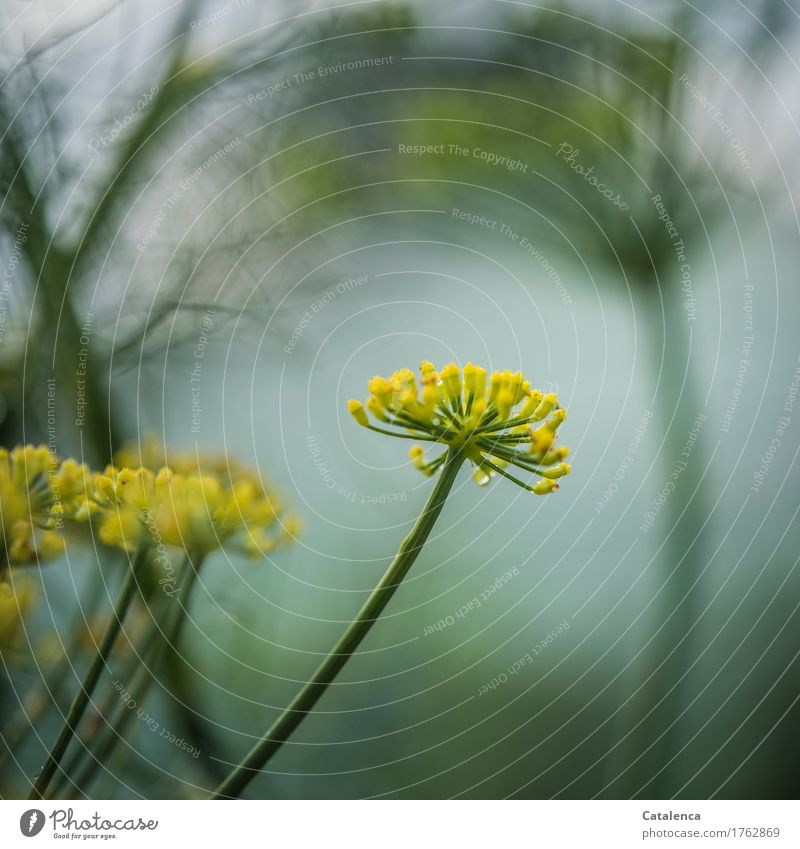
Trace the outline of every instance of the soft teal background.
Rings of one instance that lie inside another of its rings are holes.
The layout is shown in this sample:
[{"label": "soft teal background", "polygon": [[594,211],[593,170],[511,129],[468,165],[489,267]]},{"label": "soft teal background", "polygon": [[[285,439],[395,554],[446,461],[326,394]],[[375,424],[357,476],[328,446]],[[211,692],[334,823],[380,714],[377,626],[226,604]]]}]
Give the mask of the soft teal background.
[{"label": "soft teal background", "polygon": [[[689,19],[676,59],[669,28],[630,10],[575,7],[568,12],[592,23],[488,3],[428,10],[379,3],[362,13],[312,14],[290,31],[299,43],[285,57],[252,67],[238,36],[279,16],[279,3],[242,12],[195,43],[211,79],[190,118],[175,118],[123,199],[124,214],[102,238],[107,253],[70,286],[77,304],[99,316],[92,349],[119,431],[130,440],[152,433],[172,445],[234,454],[258,466],[304,517],[301,542],[255,564],[216,553],[204,567],[181,645],[180,685],[163,672],[147,711],[202,752],[197,761],[137,723],[92,787],[62,792],[103,797],[200,797],[245,753],[307,678],[380,576],[432,487],[407,461],[407,444],[359,429],[345,410],[349,397],[365,398],[368,378],[427,360],[522,370],[535,386],[556,391],[569,414],[560,436],[571,448],[572,474],[552,497],[536,498],[503,480],[479,489],[465,467],[426,548],[385,614],[314,712],[248,791],[254,797],[780,797],[796,796],[798,412],[795,408],[759,492],[750,489],[778,424],[798,363],[795,188],[790,176],[795,131],[782,100],[796,71],[753,35],[747,11],[709,4],[716,30]],[[69,633],[100,574],[112,593],[120,571],[77,550],[41,572],[43,595],[29,638]],[[391,66],[346,74],[251,104],[246,95],[302,68],[384,54],[396,57]],[[530,173],[510,173],[470,158],[403,158],[396,145],[454,142],[524,159]],[[680,264],[669,254],[649,194],[667,197],[690,262],[697,320],[688,322],[680,291]],[[57,728],[54,710],[4,765],[4,794],[18,794]],[[751,153],[751,172],[674,79],[686,71],[723,110]],[[233,137],[244,141],[185,192],[146,252],[135,246],[181,179]],[[555,154],[565,138],[633,206],[631,217],[605,201]],[[675,465],[699,413],[707,416],[685,474],[648,531],[639,528]],[[96,77],[68,97],[80,100],[71,165],[83,162],[101,82]],[[190,374],[204,310],[216,310],[202,364],[200,433],[193,432]],[[40,384],[26,390],[26,410],[5,420],[6,441],[41,436]],[[505,235],[454,218],[456,208],[504,223],[538,247],[561,281]],[[4,717],[41,675],[11,660]],[[571,626],[500,687],[477,694],[565,621]],[[752,285],[753,345],[741,387],[737,387],[747,285]],[[513,567],[519,572],[463,619],[454,614]],[[65,413],[58,419],[61,451],[88,451]],[[86,204],[103,168],[116,167],[111,150],[77,184]],[[127,87],[135,94],[162,66],[151,55]],[[140,44],[143,54],[167,27],[154,18]],[[69,204],[64,186],[53,188],[50,215]],[[51,367],[28,334],[27,361]],[[658,274],[642,270],[640,231]],[[635,453],[628,449],[648,411],[652,412]],[[284,350],[307,312],[312,315],[288,353]],[[728,430],[724,418],[735,392],[740,392]],[[596,509],[611,482],[619,487],[602,509]],[[427,627],[449,617],[454,624],[426,635]],[[662,58],[672,69],[668,85],[659,77]],[[666,3],[658,19],[676,24]],[[788,23],[779,36],[797,45]]]}]

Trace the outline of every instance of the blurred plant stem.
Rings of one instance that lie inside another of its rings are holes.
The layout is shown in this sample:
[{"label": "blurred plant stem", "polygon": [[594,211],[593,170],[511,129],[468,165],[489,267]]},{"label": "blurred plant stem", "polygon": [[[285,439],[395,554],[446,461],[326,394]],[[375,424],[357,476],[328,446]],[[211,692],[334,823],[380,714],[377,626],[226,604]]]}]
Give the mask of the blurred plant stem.
[{"label": "blurred plant stem", "polygon": [[685,704],[683,681],[691,660],[689,632],[693,626],[697,584],[703,563],[701,535],[705,509],[702,481],[706,463],[702,447],[702,430],[692,442],[691,434],[704,408],[699,404],[694,374],[695,340],[679,285],[661,287],[650,282],[637,288],[640,295],[638,302],[650,371],[656,378],[652,400],[653,422],[663,430],[658,434],[660,463],[656,467],[657,492],[670,482],[674,484],[655,519],[651,533],[661,530],[662,536],[655,557],[656,564],[654,594],[659,598],[662,624],[656,629],[649,647],[642,652],[643,670],[634,674],[637,685],[630,703],[630,721],[625,721],[627,743],[607,763],[603,792],[616,798],[637,796],[650,786],[647,797],[668,798],[676,784],[668,762],[678,752],[681,736],[681,713]]},{"label": "blurred plant stem", "polygon": [[213,799],[237,798],[311,711],[374,625],[420,553],[442,509],[464,459],[462,451],[450,448],[448,452],[432,492],[421,514],[404,540],[384,575],[345,632],[318,668],[310,680],[282,713],[262,738],[212,794]]},{"label": "blurred plant stem", "polygon": [[[146,162],[145,151],[150,148],[161,127],[179,110],[184,89],[179,76],[185,67],[187,32],[199,5],[193,0],[183,4],[173,37],[168,41],[172,54],[157,91],[120,150],[107,184],[100,187],[91,213],[74,242],[61,243],[48,223],[45,196],[35,190],[28,153],[18,138],[7,106],[0,98],[0,119],[5,130],[0,138],[5,170],[12,175],[8,195],[15,213],[30,227],[22,252],[28,264],[34,284],[34,307],[37,311],[41,328],[52,335],[52,367],[60,393],[72,394],[69,421],[78,421],[79,399],[85,400],[85,440],[81,439],[82,458],[100,466],[108,462],[121,440],[120,426],[112,413],[111,382],[102,380],[107,358],[103,357],[100,367],[88,353],[90,330],[84,333],[83,327],[92,320],[91,307],[83,315],[78,308],[76,295],[82,291],[88,258],[96,256],[101,244],[110,250],[104,235],[111,228],[128,199],[126,191],[137,170]],[[41,393],[42,374],[29,366],[25,369],[19,403],[24,428],[26,402]],[[78,391],[78,365],[84,349],[88,349],[80,378],[82,391]],[[31,326],[27,345],[40,344],[39,336]]]},{"label": "blurred plant stem", "polygon": [[149,547],[142,545],[137,551],[133,561],[129,566],[110,621],[102,638],[96,654],[79,691],[73,700],[59,735],[34,783],[28,799],[44,799],[52,778],[57,770],[83,716],[119,633],[125,616],[138,589],[140,576],[147,562]]},{"label": "blurred plant stem", "polygon": [[[205,555],[193,557],[187,554],[179,574],[184,576],[184,583],[177,600],[177,608],[169,618],[165,628],[155,626],[125,688],[135,700],[138,707],[144,705],[151,688],[157,677],[159,666],[166,652],[175,652],[187,615],[189,600]],[[113,696],[115,720],[106,722],[106,728],[91,752],[86,746],[78,750],[70,765],[64,771],[64,780],[69,780],[85,754],[89,757],[88,763],[72,783],[77,792],[88,793],[92,783],[100,773],[100,767],[106,763],[123,737],[137,711],[128,706],[128,701],[115,692]]]},{"label": "blurred plant stem", "polygon": [[[37,201],[26,164],[26,158],[10,129],[3,139],[2,151],[15,175],[11,195],[17,213],[30,229],[22,250],[35,284],[33,306],[39,310],[41,328],[46,328],[52,337],[51,367],[62,391],[72,389],[74,405],[68,420],[76,420],[77,392],[76,376],[83,320],[79,318],[68,288],[70,261],[53,243],[53,236],[45,220],[42,204]],[[117,437],[104,396],[98,370],[87,363],[86,374],[81,377],[84,381],[84,396],[89,402],[86,407],[86,422],[89,438],[83,446],[87,459],[93,462],[108,462],[111,450],[101,448]],[[25,430],[26,404],[39,396],[42,388],[42,373],[28,365],[24,370],[19,401],[23,430]],[[25,344],[40,346],[42,339],[32,326]],[[8,127],[8,118],[3,114],[3,121]]]},{"label": "blurred plant stem", "polygon": [[[677,752],[681,738],[682,711],[686,703],[684,682],[691,659],[690,631],[694,626],[695,601],[700,574],[705,564],[702,551],[702,533],[704,521],[710,514],[705,503],[703,481],[706,465],[702,427],[692,440],[698,416],[705,416],[705,403],[701,406],[696,385],[696,341],[680,287],[672,285],[664,296],[664,346],[659,345],[657,332],[649,333],[654,368],[660,368],[660,379],[654,398],[654,420],[664,425],[662,457],[667,461],[662,466],[665,482],[679,474],[675,489],[667,499],[662,524],[664,538],[660,554],[663,623],[656,638],[655,667],[650,685],[655,699],[656,727],[645,738],[653,744],[653,756],[646,759],[658,769],[636,792],[642,793],[649,785],[656,798],[668,798],[675,783],[668,762]],[[659,314],[651,302],[650,315],[654,321]]]}]

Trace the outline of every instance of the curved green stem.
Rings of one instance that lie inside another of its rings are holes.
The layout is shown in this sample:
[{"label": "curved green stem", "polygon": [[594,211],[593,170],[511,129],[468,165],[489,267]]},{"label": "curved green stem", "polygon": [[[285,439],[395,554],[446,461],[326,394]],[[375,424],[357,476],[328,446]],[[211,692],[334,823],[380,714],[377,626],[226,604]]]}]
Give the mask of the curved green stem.
[{"label": "curved green stem", "polygon": [[77,727],[83,716],[118,635],[123,621],[138,588],[139,576],[147,560],[148,547],[142,546],[138,551],[133,562],[128,570],[119,596],[115,604],[113,615],[102,638],[95,657],[87,673],[80,689],[73,700],[59,735],[42,769],[34,783],[29,799],[43,799],[53,777],[75,733]]},{"label": "curved green stem", "polygon": [[308,682],[261,739],[214,792],[211,799],[238,798],[249,783],[290,736],[312,709],[355,651],[380,616],[422,549],[439,515],[455,480],[464,457],[460,450],[449,449],[440,475],[425,507],[382,578],[345,632]]}]

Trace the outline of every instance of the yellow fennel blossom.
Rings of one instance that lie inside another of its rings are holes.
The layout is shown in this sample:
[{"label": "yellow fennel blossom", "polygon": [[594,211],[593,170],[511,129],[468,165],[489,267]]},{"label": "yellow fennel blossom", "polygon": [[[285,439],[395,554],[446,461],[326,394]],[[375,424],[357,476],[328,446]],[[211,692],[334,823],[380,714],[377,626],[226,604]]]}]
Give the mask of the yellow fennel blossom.
[{"label": "yellow fennel blossom", "polygon": [[[438,370],[431,362],[422,361],[419,385],[411,369],[403,369],[386,378],[376,376],[367,384],[370,394],[365,403],[355,400],[348,402],[349,411],[359,425],[383,434],[443,445],[460,450],[476,467],[474,479],[483,486],[497,473],[527,490],[539,494],[547,494],[559,488],[558,479],[570,473],[570,465],[564,462],[569,449],[555,445],[558,429],[567,416],[554,393],[544,394],[530,385],[520,372],[495,372],[489,376],[484,368],[467,363],[462,370],[453,362]],[[408,454],[414,466],[428,476],[433,474],[445,463],[446,452],[428,461],[422,445],[414,445]],[[509,464],[540,477],[539,483],[529,485],[505,471]],[[371,424],[366,411],[381,423],[393,426],[393,430]]]},{"label": "yellow fennel blossom", "polygon": [[71,460],[62,462],[44,446],[25,445],[9,451],[0,448],[0,528],[3,544],[2,560],[9,564],[17,565],[39,562],[58,555],[63,550],[64,540],[60,533],[66,520],[74,519],[87,512],[87,498],[89,482],[89,470]]},{"label": "yellow fennel blossom", "polygon": [[282,503],[257,482],[257,476],[248,470],[225,478],[209,473],[178,474],[166,466],[157,471],[145,468],[134,469],[110,467],[95,477],[94,496],[102,511],[98,518],[100,539],[107,544],[133,551],[139,544],[170,545],[196,554],[207,553],[223,546],[240,549],[252,557],[269,552],[282,542],[293,539],[300,530],[297,518],[286,512]]},{"label": "yellow fennel blossom", "polygon": [[243,479],[255,480],[257,476],[253,471],[238,459],[225,453],[207,452],[173,448],[160,440],[154,435],[148,435],[139,442],[128,442],[114,454],[113,460],[116,467],[133,469],[143,467],[156,471],[167,466],[173,473],[186,476],[204,474],[211,474],[231,482]]},{"label": "yellow fennel blossom", "polygon": [[[138,443],[129,442],[116,453],[114,459],[118,468],[143,466],[151,469],[168,468],[179,485],[185,485],[180,481],[192,481],[202,477],[210,487],[212,479],[218,482],[227,499],[217,518],[221,523],[218,530],[226,540],[233,535],[237,544],[252,556],[270,551],[283,541],[291,541],[300,533],[301,523],[298,516],[288,511],[276,488],[253,469],[237,458],[226,453],[173,449],[151,434]],[[189,484],[189,501],[196,488],[196,484]]]}]

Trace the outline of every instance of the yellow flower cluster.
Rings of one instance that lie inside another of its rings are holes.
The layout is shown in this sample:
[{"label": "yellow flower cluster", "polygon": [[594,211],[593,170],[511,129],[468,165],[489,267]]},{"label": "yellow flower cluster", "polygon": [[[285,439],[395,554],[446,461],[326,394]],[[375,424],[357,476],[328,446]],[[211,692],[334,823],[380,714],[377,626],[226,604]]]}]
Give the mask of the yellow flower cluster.
[{"label": "yellow flower cluster", "polygon": [[[570,465],[564,462],[569,448],[555,446],[557,431],[567,415],[554,393],[544,394],[530,385],[520,372],[495,372],[488,376],[485,368],[467,363],[462,370],[453,362],[438,371],[431,362],[422,361],[419,384],[411,369],[401,369],[387,378],[376,376],[368,383],[369,396],[365,404],[352,399],[347,407],[359,425],[384,434],[440,444],[459,450],[477,467],[474,477],[478,484],[486,485],[494,474],[500,474],[535,494],[547,494],[558,488],[557,480],[570,473]],[[431,475],[444,463],[445,453],[429,461],[422,446],[416,445],[408,452],[414,466],[427,475]],[[531,487],[504,470],[509,464],[543,478]],[[367,412],[380,422],[403,430],[390,430],[371,424]]]},{"label": "yellow flower cluster", "polygon": [[[224,545],[242,550],[252,557],[271,551],[282,542],[294,539],[300,530],[299,518],[287,511],[278,496],[263,485],[257,475],[234,460],[225,456],[177,454],[170,457],[170,466],[163,466],[156,472],[144,465],[134,469],[116,466],[109,467],[94,479],[93,499],[99,510],[99,536],[106,544],[132,550],[141,544],[163,544],[177,547],[196,554],[210,552]],[[163,457],[157,443],[149,439],[141,448],[131,447],[123,449],[115,459],[129,461],[137,457],[158,467]]]},{"label": "yellow flower cluster", "polygon": [[70,460],[61,462],[46,446],[18,446],[11,451],[0,449],[0,528],[3,544],[2,559],[5,564],[27,564],[41,561],[61,554],[65,541],[60,533],[66,520],[85,518],[88,514],[87,503],[91,474],[87,467]]},{"label": "yellow flower cluster", "polygon": [[236,458],[227,454],[188,451],[169,447],[152,434],[137,442],[127,443],[115,453],[113,459],[115,467],[133,469],[142,467],[156,470],[167,467],[174,473],[187,476],[202,474],[208,474],[231,481],[247,479],[257,482],[258,478],[252,470]]},{"label": "yellow flower cluster", "polygon": [[[174,546],[201,555],[225,545],[237,547],[252,557],[271,551],[281,542],[293,539],[299,532],[299,522],[271,489],[267,490],[257,475],[236,461],[217,456],[176,454],[174,467],[163,466],[154,442],[143,444],[142,459],[154,464],[135,467],[110,466],[98,474],[70,459],[61,461],[44,446],[23,446],[9,452],[0,448],[0,522],[5,566],[40,562],[63,552],[65,524],[94,521],[102,542],[131,551],[141,544]],[[131,460],[138,452],[127,447],[117,459]]]}]

